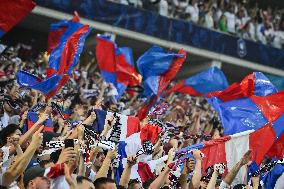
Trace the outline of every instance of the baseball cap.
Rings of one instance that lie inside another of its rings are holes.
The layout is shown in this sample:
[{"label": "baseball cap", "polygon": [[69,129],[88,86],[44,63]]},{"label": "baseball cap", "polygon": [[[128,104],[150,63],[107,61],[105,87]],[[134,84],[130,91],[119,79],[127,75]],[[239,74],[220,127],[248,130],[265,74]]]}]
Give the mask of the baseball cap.
[{"label": "baseball cap", "polygon": [[29,181],[30,181],[36,178],[37,177],[43,177],[45,172],[45,168],[43,168],[39,166],[36,166],[32,167],[28,169],[25,171],[23,180],[25,188],[28,185]]}]

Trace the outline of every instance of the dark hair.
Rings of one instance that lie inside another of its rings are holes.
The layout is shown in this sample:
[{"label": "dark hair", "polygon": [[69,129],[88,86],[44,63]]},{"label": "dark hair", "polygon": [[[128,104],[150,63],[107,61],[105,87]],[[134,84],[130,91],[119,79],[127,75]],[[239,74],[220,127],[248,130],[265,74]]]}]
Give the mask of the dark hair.
[{"label": "dark hair", "polygon": [[100,178],[99,178],[94,181],[94,185],[96,189],[100,189],[100,187],[104,184],[110,183],[114,183],[116,182],[112,179],[106,177],[102,177]]},{"label": "dark hair", "polygon": [[89,178],[82,176],[77,176],[76,179],[77,183],[82,183],[85,179],[85,181],[89,182],[93,183],[92,182]]},{"label": "dark hair", "polygon": [[134,188],[135,184],[140,184],[140,181],[137,179],[131,179],[128,184],[128,189]]},{"label": "dark hair", "polygon": [[0,133],[1,142],[1,146],[3,146],[7,144],[7,137],[11,136],[16,130],[20,130],[21,132],[21,130],[18,125],[14,124],[9,124],[8,126],[3,129]]},{"label": "dark hair", "polygon": [[117,185],[117,189],[127,189],[125,187],[121,185]]},{"label": "dark hair", "polygon": [[51,153],[50,156],[50,160],[54,163],[56,163],[57,162],[62,151],[60,148],[59,150],[55,150],[57,151]]},{"label": "dark hair", "polygon": [[244,184],[238,184],[236,185],[235,185],[233,189],[242,189],[246,188],[246,185]]},{"label": "dark hair", "polygon": [[151,184],[154,180],[155,179],[151,178],[149,179],[145,182],[143,183],[143,187],[144,189],[148,189]]}]

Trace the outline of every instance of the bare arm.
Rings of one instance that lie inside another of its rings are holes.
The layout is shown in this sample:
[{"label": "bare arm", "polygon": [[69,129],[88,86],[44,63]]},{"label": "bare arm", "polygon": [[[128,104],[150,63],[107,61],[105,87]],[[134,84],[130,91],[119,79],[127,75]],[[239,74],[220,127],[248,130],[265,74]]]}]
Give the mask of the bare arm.
[{"label": "bare arm", "polygon": [[171,170],[167,167],[165,167],[165,168],[155,180],[150,184],[149,189],[159,189],[163,186],[169,175],[170,171]]},{"label": "bare arm", "polygon": [[8,187],[11,183],[17,179],[24,171],[27,167],[35,152],[37,148],[41,145],[43,138],[41,131],[42,131],[44,127],[42,126],[33,136],[31,143],[26,150],[12,165],[4,174],[3,177],[3,185]]},{"label": "bare arm", "polygon": [[215,189],[215,187],[217,179],[218,174],[217,171],[214,170],[214,171],[210,180],[208,184],[206,189]]},{"label": "bare arm", "polygon": [[132,167],[135,163],[136,165],[136,162],[137,158],[133,156],[134,157],[131,157],[127,158],[127,162],[126,166],[123,171],[120,181],[119,185],[124,186],[122,187],[128,188],[128,184],[130,180],[131,170]]},{"label": "bare arm", "polygon": [[113,160],[116,156],[117,152],[116,150],[111,150],[113,151],[109,151],[106,156],[105,161],[104,159],[102,167],[99,170],[96,175],[95,180],[102,177],[107,177],[107,175],[109,168],[111,164],[112,158]]},{"label": "bare arm", "polygon": [[196,163],[193,176],[191,181],[189,185],[189,187],[190,189],[194,189],[199,188],[200,184],[201,176],[202,178],[201,167],[201,163],[202,159],[201,155],[201,151],[197,150],[195,150],[194,152],[193,150],[193,155],[196,161]]}]

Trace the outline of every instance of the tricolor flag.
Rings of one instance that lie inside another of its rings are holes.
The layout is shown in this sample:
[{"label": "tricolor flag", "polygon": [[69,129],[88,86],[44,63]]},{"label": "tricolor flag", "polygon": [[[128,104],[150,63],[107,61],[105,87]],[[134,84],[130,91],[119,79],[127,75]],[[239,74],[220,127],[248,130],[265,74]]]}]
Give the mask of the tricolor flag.
[{"label": "tricolor flag", "polygon": [[276,157],[278,159],[282,159],[284,156],[284,133],[282,133],[274,143],[270,149],[269,150],[267,154],[271,159]]},{"label": "tricolor flag", "polygon": [[[120,140],[123,140],[133,134],[136,133],[140,132],[140,123],[139,119],[133,116],[127,116],[119,114],[115,114],[120,118],[121,129],[121,133]],[[112,112],[108,112],[101,110],[95,110],[96,114],[96,120],[93,125],[93,129],[98,132],[100,133],[103,131],[104,127],[104,126],[107,122],[108,118],[114,114]],[[112,132],[112,128],[109,132],[108,137],[111,132]]]},{"label": "tricolor flag", "polygon": [[[279,131],[275,131],[278,129],[271,125],[267,125],[256,131],[252,130],[243,132],[237,134],[231,135],[208,141],[203,142],[203,143],[181,149],[179,152],[187,150],[200,149],[205,156],[202,162],[202,170],[204,174],[206,169],[207,168],[218,163],[223,163],[227,165],[227,171],[225,172],[231,171],[235,164],[239,162],[244,154],[249,150],[251,150],[252,160],[256,162],[259,165],[268,151],[271,147],[276,139]],[[235,184],[242,183],[246,175],[245,167],[242,167],[234,181]],[[283,127],[281,132],[283,133],[284,129]]]},{"label": "tricolor flag", "polygon": [[[137,152],[140,151],[145,148],[143,148],[143,144],[145,141],[149,141],[154,145],[158,140],[158,136],[161,132],[161,128],[153,125],[147,124],[141,130],[141,131],[133,134],[120,141],[118,147],[118,153],[120,156],[120,162],[119,166],[115,171],[115,179],[119,182],[121,174],[122,174],[126,161],[127,157],[131,156],[135,156],[140,153]],[[137,177],[140,181],[145,182],[150,178],[154,178],[154,174],[153,174],[155,166],[157,162],[152,160],[152,155],[147,154],[143,154],[138,157],[138,162],[132,169],[132,174],[131,178],[136,179]]]},{"label": "tricolor flag", "polygon": [[0,37],[1,37],[28,15],[33,9],[36,5],[36,4],[34,1],[30,0],[1,0],[0,13]]},{"label": "tricolor flag", "polygon": [[96,50],[96,54],[98,65],[100,69],[101,74],[105,81],[114,85],[118,92],[118,98],[123,94],[128,87],[136,86],[140,84],[140,80],[141,80],[139,75],[136,71],[134,66],[133,59],[132,51],[130,48],[126,47],[119,48],[110,38],[110,36],[98,35],[97,38]]},{"label": "tricolor flag", "polygon": [[267,174],[262,181],[265,189],[283,189],[284,185],[284,163],[278,163],[280,164],[276,164],[274,168],[268,173]]},{"label": "tricolor flag", "polygon": [[194,96],[201,96],[210,92],[215,91],[225,90],[228,86],[228,82],[224,74],[221,70],[216,67],[212,67],[208,69],[188,78],[179,82],[171,88],[165,92],[167,93],[165,94],[169,94],[173,92],[179,92],[187,94]]},{"label": "tricolor flag", "polygon": [[252,129],[256,130],[262,127],[267,124],[271,124],[277,127],[279,127],[280,122],[283,120],[282,114],[284,111],[283,101],[280,99],[284,97],[284,92],[274,93],[278,91],[273,86],[269,81],[262,73],[255,73],[248,76],[239,84],[233,84],[223,91],[212,92],[208,94],[208,101],[215,109],[218,113],[222,123],[224,130],[225,135],[229,135]]},{"label": "tricolor flag", "polygon": [[[27,125],[27,129],[24,130],[26,130],[30,129],[38,120],[39,118],[39,114],[35,112],[28,112],[27,117],[28,124]],[[45,126],[44,128],[44,131],[49,132],[53,132],[53,123],[51,117],[48,118],[50,119],[48,119],[41,124]]]},{"label": "tricolor flag", "polygon": [[169,53],[165,51],[165,50],[158,46],[153,46],[140,57],[137,62],[137,66],[139,71],[143,78],[144,96],[149,97],[155,95],[159,97],[164,90],[170,82],[176,75],[186,58],[186,52],[182,49],[177,53]]}]

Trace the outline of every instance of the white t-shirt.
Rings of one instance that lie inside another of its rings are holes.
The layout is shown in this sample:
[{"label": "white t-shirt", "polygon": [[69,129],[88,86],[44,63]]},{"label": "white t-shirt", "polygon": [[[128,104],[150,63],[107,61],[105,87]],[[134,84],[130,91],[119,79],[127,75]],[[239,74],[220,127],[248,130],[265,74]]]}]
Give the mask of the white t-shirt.
[{"label": "white t-shirt", "polygon": [[193,5],[194,6],[190,5],[186,8],[186,13],[190,14],[190,20],[195,23],[197,23],[199,18],[199,10],[197,4]]},{"label": "white t-shirt", "polygon": [[213,18],[210,14],[207,13],[205,16],[205,22],[204,26],[208,28],[213,28],[214,27],[214,23]]},{"label": "white t-shirt", "polygon": [[159,4],[159,14],[163,16],[168,16],[168,2],[165,0],[161,0]]},{"label": "white t-shirt", "polygon": [[236,18],[235,14],[229,12],[225,12],[224,15],[226,16],[227,20],[227,24],[228,30],[230,33],[234,33],[236,32],[235,29],[236,22]]}]

